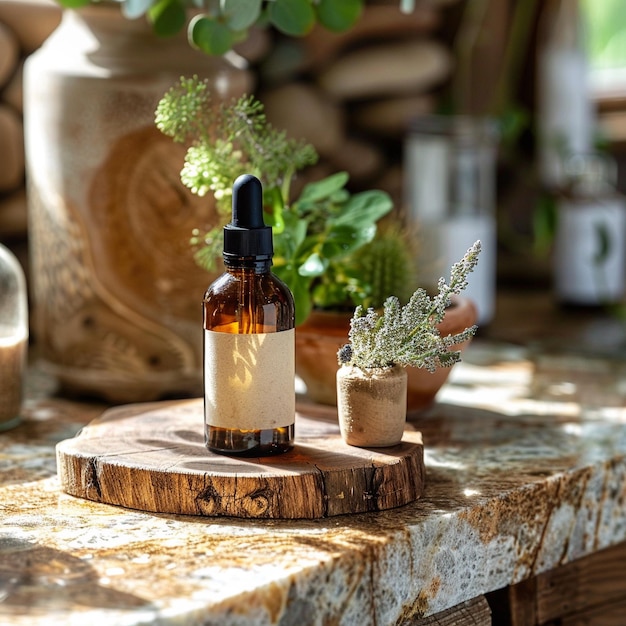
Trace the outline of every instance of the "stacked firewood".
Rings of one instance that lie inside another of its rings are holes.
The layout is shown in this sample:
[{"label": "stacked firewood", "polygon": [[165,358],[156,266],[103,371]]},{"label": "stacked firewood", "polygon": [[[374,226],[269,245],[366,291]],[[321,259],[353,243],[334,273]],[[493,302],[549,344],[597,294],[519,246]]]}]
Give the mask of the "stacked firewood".
[{"label": "stacked firewood", "polygon": [[25,58],[37,48],[59,23],[61,12],[57,3],[52,0],[0,0],[0,239],[24,235],[26,231],[27,217],[25,183],[25,164],[22,109],[22,73]]},{"label": "stacked firewood", "polygon": [[276,127],[286,129],[291,136],[304,138],[315,146],[321,158],[318,166],[309,173],[316,178],[340,169],[350,173],[352,188],[380,188],[390,192],[396,203],[402,202],[402,157],[403,143],[413,118],[435,111],[441,91],[453,72],[453,56],[443,34],[447,10],[455,4],[454,0],[421,0],[411,14],[402,14],[398,0],[375,1],[368,3],[358,24],[346,33],[334,34],[320,27],[303,39],[277,39],[269,55],[259,67],[259,97],[264,102],[268,118]]}]

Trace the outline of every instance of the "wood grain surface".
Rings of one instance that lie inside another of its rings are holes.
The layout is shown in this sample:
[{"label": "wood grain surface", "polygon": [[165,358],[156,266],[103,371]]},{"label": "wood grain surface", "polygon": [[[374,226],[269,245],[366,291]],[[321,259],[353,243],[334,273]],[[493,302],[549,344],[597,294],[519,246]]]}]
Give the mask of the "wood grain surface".
[{"label": "wood grain surface", "polygon": [[565,564],[511,586],[508,590],[509,603],[511,608],[511,626],[548,626],[558,624],[562,626],[623,626],[626,622],[626,596],[624,590],[624,580],[626,580],[626,543],[622,542]]},{"label": "wood grain surface", "polygon": [[319,518],[351,513],[385,510],[413,502],[421,496],[424,484],[424,466],[421,433],[407,429],[401,444],[387,448],[368,449],[348,446],[341,438],[335,416],[328,410],[299,410],[296,419],[296,445],[292,451],[275,457],[244,459],[213,454],[204,445],[202,399],[120,406],[109,410],[88,425],[74,438],[60,442],[57,446],[57,465],[62,488],[69,494],[95,501],[154,512],[212,516],[231,516],[245,518]]}]

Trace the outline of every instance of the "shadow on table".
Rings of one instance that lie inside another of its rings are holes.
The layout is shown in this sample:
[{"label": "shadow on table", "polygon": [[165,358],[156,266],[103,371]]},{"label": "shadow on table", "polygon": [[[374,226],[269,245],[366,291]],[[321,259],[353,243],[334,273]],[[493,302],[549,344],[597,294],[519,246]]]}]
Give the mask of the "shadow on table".
[{"label": "shadow on table", "polygon": [[51,611],[74,611],[82,609],[111,609],[124,610],[141,609],[148,610],[152,607],[149,602],[141,598],[100,584],[98,573],[85,561],[62,551],[35,544],[19,539],[6,536],[0,539],[0,615],[25,614],[35,615]]}]

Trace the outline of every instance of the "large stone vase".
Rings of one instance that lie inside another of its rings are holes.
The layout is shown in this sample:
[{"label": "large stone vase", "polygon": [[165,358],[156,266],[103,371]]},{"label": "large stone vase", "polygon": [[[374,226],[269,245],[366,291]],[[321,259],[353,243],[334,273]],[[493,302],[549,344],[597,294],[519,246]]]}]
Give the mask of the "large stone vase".
[{"label": "large stone vase", "polygon": [[34,340],[42,361],[67,389],[97,395],[114,402],[149,400],[170,395],[201,393],[202,331],[200,302],[211,277],[195,265],[189,244],[192,228],[208,229],[222,219],[216,213],[213,199],[193,196],[179,181],[185,149],[157,131],[153,116],[160,97],[183,75],[197,74],[210,80],[216,100],[234,98],[252,90],[251,74],[223,58],[212,58],[190,48],[185,37],[157,38],[143,20],[126,20],[114,2],[65,12],[61,24],[40,49],[28,59],[25,71],[25,119]]}]

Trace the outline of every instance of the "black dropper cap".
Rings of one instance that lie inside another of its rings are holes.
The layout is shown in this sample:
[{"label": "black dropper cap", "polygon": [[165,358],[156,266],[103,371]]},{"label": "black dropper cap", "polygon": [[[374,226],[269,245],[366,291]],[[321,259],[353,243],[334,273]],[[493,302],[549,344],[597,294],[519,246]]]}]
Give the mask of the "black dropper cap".
[{"label": "black dropper cap", "polygon": [[246,174],[237,178],[233,185],[232,202],[232,215],[231,222],[224,227],[224,242],[223,257],[226,262],[242,259],[258,261],[269,260],[273,254],[272,229],[264,224],[263,215],[263,195],[261,182],[254,176]]}]

